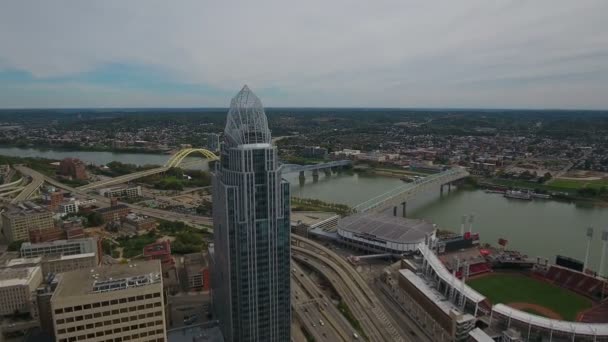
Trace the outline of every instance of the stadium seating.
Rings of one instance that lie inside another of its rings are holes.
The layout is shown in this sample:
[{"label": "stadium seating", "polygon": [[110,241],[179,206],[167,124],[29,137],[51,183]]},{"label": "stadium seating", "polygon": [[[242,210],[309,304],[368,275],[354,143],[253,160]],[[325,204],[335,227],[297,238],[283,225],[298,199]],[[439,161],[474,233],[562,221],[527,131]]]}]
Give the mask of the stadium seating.
[{"label": "stadium seating", "polygon": [[472,276],[482,274],[491,271],[491,268],[487,263],[483,262],[484,263],[479,263],[471,265],[470,264],[469,271],[469,275]]},{"label": "stadium seating", "polygon": [[[549,270],[544,274],[544,278],[561,287],[567,288],[580,294],[596,300],[601,298],[601,294],[603,282],[595,277],[573,270],[556,266],[551,266]],[[543,274],[539,273],[537,274],[541,275]]]},{"label": "stadium seating", "polygon": [[588,310],[581,315],[579,320],[582,322],[593,323],[608,323],[608,300],[604,300],[604,301]]}]

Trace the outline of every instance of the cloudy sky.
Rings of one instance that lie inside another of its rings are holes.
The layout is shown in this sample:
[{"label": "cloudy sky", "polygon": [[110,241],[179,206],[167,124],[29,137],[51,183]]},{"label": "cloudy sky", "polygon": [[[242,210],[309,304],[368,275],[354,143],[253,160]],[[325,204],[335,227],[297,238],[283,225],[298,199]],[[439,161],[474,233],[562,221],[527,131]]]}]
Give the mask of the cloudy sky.
[{"label": "cloudy sky", "polygon": [[224,107],[245,82],[259,95],[266,106],[430,107],[523,108],[571,108],[608,109],[608,0],[537,0],[491,1],[484,0],[434,1],[385,0],[225,1],[184,0],[175,1],[137,0],[72,1],[55,0],[2,0],[0,4],[0,108],[25,107]]}]

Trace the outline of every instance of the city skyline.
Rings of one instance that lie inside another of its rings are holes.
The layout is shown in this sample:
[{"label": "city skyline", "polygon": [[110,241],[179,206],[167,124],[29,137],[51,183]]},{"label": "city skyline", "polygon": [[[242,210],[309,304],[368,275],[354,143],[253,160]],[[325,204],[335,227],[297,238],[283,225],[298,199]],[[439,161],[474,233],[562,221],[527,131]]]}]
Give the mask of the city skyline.
[{"label": "city skyline", "polygon": [[254,86],[269,107],[379,107],[402,108],[522,108],[607,109],[608,103],[603,93],[608,84],[607,38],[600,34],[607,26],[603,17],[608,5],[601,1],[482,2],[473,0],[454,4],[422,4],[411,2],[356,3],[346,7],[339,3],[300,3],[294,6],[274,1],[236,6],[201,2],[182,2],[180,7],[154,2],[109,2],[63,6],[32,1],[4,4],[0,8],[0,108],[93,107],[222,107],[234,89],[244,83]]}]

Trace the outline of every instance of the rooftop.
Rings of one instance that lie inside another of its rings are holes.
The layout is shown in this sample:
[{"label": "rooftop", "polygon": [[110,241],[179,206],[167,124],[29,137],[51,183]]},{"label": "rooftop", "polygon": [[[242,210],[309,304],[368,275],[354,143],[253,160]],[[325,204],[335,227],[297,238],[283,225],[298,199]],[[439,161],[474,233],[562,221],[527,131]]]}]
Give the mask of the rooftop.
[{"label": "rooftop", "polygon": [[319,223],[336,216],[336,213],[329,212],[307,211],[292,211],[290,219],[292,224],[296,224],[300,223],[309,226]]},{"label": "rooftop", "polygon": [[432,234],[435,229],[434,225],[427,221],[419,219],[412,219],[378,213],[359,213],[341,219],[338,223],[338,230],[345,230],[356,234],[360,234],[386,241],[390,241],[400,243],[410,243],[417,242],[424,240],[425,236]]},{"label": "rooftop", "polygon": [[32,258],[17,258],[9,260],[6,262],[5,267],[18,267],[26,265],[36,265],[41,263],[42,258],[40,257],[34,257]]},{"label": "rooftop", "polygon": [[6,206],[3,212],[3,214],[10,217],[13,216],[25,216],[30,214],[49,213],[51,212],[42,207],[31,202],[27,201],[28,202],[22,202],[16,205],[11,204]]},{"label": "rooftop", "polygon": [[16,268],[8,268],[0,269],[0,287],[15,286],[20,285],[24,286],[29,284],[32,279],[34,274],[38,271],[41,271],[39,266],[34,267]]},{"label": "rooftop", "polygon": [[434,303],[448,316],[452,311],[460,312],[455,306],[440,293],[434,289],[429,286],[423,279],[408,269],[399,270],[400,275],[405,278],[413,285],[422,293]]},{"label": "rooftop", "polygon": [[79,270],[67,272],[63,274],[63,279],[57,287],[54,298],[80,296],[102,292],[122,290],[134,287],[146,286],[151,284],[160,283],[162,277],[160,263],[156,260],[150,261],[140,261],[130,264],[117,264],[99,267],[93,269]]},{"label": "rooftop", "polygon": [[271,144],[271,136],[263,106],[259,98],[245,85],[231,101],[230,108],[227,117],[227,121],[224,133],[227,144],[232,147],[242,145],[263,143],[267,144]]},{"label": "rooftop", "polygon": [[61,240],[39,243],[35,243],[33,244],[29,242],[24,242],[21,247],[21,249],[30,248],[42,248],[47,247],[58,246],[68,244],[87,243],[91,242],[94,238],[85,238],[81,239]]}]

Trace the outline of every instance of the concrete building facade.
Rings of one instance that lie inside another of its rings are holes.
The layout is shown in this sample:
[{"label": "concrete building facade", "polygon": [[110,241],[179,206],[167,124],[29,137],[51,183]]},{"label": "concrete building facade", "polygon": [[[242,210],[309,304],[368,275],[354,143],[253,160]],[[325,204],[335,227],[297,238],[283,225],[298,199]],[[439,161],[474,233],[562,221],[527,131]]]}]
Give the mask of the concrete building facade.
[{"label": "concrete building facade", "polygon": [[49,255],[70,255],[88,253],[95,253],[100,256],[100,247],[97,239],[93,238],[86,238],[82,239],[64,240],[33,244],[31,243],[23,243],[21,246],[20,253],[21,257],[26,258]]},{"label": "concrete building facade", "polygon": [[214,310],[226,341],[290,341],[291,308],[290,299],[290,185],[281,178],[276,149],[272,144],[265,113],[260,101],[246,86],[232,99],[224,134],[224,142],[221,147],[220,161],[213,179],[213,192],[214,252],[211,278]]},{"label": "concrete building facade", "polygon": [[0,269],[0,316],[10,315],[16,313],[29,313],[33,318],[37,318],[36,289],[42,282],[42,272],[39,266],[34,267],[12,268]]},{"label": "concrete building facade", "polygon": [[159,261],[141,261],[136,264],[107,266],[96,268],[91,273],[89,269],[64,273],[51,299],[51,304],[56,341],[60,342],[81,341],[85,340],[93,342],[108,341],[166,341],[166,335],[162,275]]},{"label": "concrete building facade", "polygon": [[9,242],[20,241],[30,241],[30,231],[42,231],[54,228],[53,214],[49,211],[34,205],[21,204],[20,206],[9,205],[1,214],[2,220],[2,233]]}]

